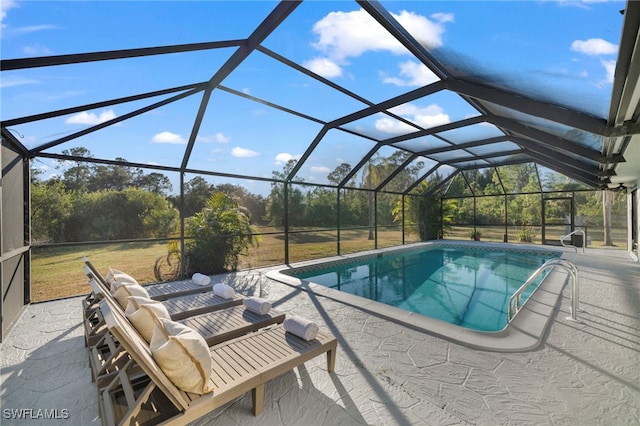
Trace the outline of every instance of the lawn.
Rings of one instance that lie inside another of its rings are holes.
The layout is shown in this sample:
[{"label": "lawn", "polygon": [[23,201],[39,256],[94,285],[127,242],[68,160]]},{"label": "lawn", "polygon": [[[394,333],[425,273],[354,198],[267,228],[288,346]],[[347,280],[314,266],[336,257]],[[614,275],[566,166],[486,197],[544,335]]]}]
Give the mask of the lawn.
[{"label": "lawn", "polygon": [[[149,242],[123,243],[50,247],[34,247],[32,254],[32,295],[31,300],[35,302],[85,294],[90,291],[83,269],[82,257],[87,256],[100,272],[105,276],[110,266],[134,276],[142,285],[157,282],[154,273],[154,266],[157,259],[167,254],[167,243]],[[337,254],[337,230],[315,231],[290,234],[289,249],[289,262],[295,262],[333,256]],[[240,259],[239,270],[284,264],[284,234],[266,234],[261,237],[260,245],[250,248],[247,254]],[[374,249],[374,241],[368,239],[367,229],[341,230],[340,239],[340,253],[345,254]],[[398,228],[378,229],[378,248],[402,245],[402,231]],[[482,227],[482,241],[503,242],[504,227]],[[445,238],[469,240],[470,227],[454,227]],[[590,233],[593,237],[591,246],[602,246],[601,235]],[[621,236],[615,235],[618,248],[626,249],[626,241],[622,242]],[[405,235],[405,243],[417,242],[416,235]],[[509,241],[515,242],[515,231],[509,228]],[[533,242],[539,244],[541,235],[537,235]],[[264,233],[275,229],[263,230]]]},{"label": "lawn", "polygon": [[[84,273],[82,257],[87,256],[98,270],[105,276],[110,267],[126,272],[142,284],[153,283],[157,281],[154,275],[154,266],[157,259],[167,254],[167,243],[149,242],[137,242],[91,245],[70,245],[55,247],[34,247],[32,254],[32,302],[43,301],[85,294],[89,292],[87,277]],[[336,231],[314,231],[301,233],[291,234],[289,250],[290,262],[333,256],[337,254]],[[258,246],[250,248],[247,254],[240,259],[239,269],[242,270],[284,263],[284,234],[269,234],[263,235]],[[341,235],[341,253],[348,253],[375,248],[373,242],[369,240],[367,230],[342,230]],[[378,247],[384,247],[402,244],[402,236],[399,230],[378,231]]]}]

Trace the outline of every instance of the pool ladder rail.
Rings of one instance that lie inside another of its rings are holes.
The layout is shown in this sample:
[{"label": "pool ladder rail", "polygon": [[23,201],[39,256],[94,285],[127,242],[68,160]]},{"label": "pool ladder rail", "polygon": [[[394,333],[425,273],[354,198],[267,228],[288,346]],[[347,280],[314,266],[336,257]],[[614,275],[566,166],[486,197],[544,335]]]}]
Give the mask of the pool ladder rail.
[{"label": "pool ladder rail", "polygon": [[546,270],[554,267],[559,266],[568,271],[572,279],[571,313],[571,316],[566,319],[579,322],[577,318],[577,312],[579,309],[579,290],[578,286],[579,275],[577,267],[572,263],[566,260],[560,259],[551,259],[546,262],[535,271],[529,278],[509,299],[508,312],[508,321],[511,322],[512,320],[522,307],[521,296],[528,286],[532,284],[536,278]]},{"label": "pool ladder rail", "polygon": [[[582,234],[582,248],[583,254],[585,253],[586,239],[586,234],[584,230],[576,230],[568,234],[561,237],[560,236],[560,241],[563,247],[567,247],[565,244],[564,240],[571,236],[578,234]],[[577,254],[577,251],[578,253],[577,246],[573,245],[576,251]]]}]

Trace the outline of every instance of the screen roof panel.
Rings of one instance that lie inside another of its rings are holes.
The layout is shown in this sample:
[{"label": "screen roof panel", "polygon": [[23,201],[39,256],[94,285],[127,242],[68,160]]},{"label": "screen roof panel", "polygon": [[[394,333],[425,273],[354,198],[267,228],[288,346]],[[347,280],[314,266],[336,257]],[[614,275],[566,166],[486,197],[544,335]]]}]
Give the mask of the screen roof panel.
[{"label": "screen roof panel", "polygon": [[[351,97],[260,52],[254,52],[228,77],[224,80],[223,84],[233,89],[326,122],[337,119],[354,111],[367,107],[367,105]],[[325,105],[332,105],[332,108],[326,108]]]},{"label": "screen roof panel", "polygon": [[[639,134],[635,74],[639,7],[632,1],[623,6],[614,2],[420,2],[386,1],[380,2],[110,2],[22,2],[19,7],[8,8],[3,19],[1,90],[3,136],[36,156],[43,143],[55,143],[61,135],[72,134],[63,119],[82,112],[98,118],[110,109],[120,118],[134,102],[153,103],[158,95],[177,101],[164,125],[180,128],[169,132],[194,139],[195,146],[176,144],[185,148],[182,155],[173,154],[173,164],[187,155],[190,167],[201,167],[204,173],[223,174],[246,169],[247,158],[254,158],[253,176],[269,176],[281,166],[274,158],[300,158],[298,177],[326,182],[323,173],[336,167],[337,155],[329,156],[335,135],[362,134],[347,160],[353,166],[366,163],[376,141],[387,145],[382,151],[392,156],[398,149],[449,162],[452,172],[485,164],[498,165],[530,160],[598,188],[608,186],[619,167],[630,154],[631,140]],[[230,138],[243,141],[225,163],[206,162],[206,138],[230,139],[221,126],[256,135]],[[110,122],[115,128],[82,137],[92,141],[100,134],[112,134],[138,147],[148,142],[144,126],[125,135],[115,127],[156,121],[157,108],[148,108],[144,118]],[[195,97],[184,103],[171,97],[196,87]],[[125,152],[104,153],[105,158],[132,157]],[[270,120],[253,113],[261,108],[276,119]],[[259,167],[255,152],[271,157]],[[116,143],[112,149],[127,150]],[[435,174],[444,183],[447,176]]]},{"label": "screen roof panel", "polygon": [[455,144],[460,144],[471,141],[491,138],[496,137],[504,136],[503,132],[495,126],[489,123],[480,123],[440,132],[437,135],[448,141],[449,141]]},{"label": "screen roof panel", "polygon": [[[330,183],[337,184],[342,181],[341,177],[345,177],[340,173],[336,173],[332,183],[328,177],[332,173],[340,170],[336,170],[343,164],[348,165],[348,171],[351,171],[361,160],[364,152],[370,151],[375,145],[371,140],[357,136],[353,134],[335,129],[331,129],[327,133],[320,141],[298,173],[293,180],[302,180],[315,183],[324,184]],[[354,178],[344,186],[353,187],[357,187],[358,183]],[[345,166],[340,169],[344,170]]]},{"label": "screen roof panel", "polygon": [[201,169],[224,173],[269,178],[273,171],[281,172],[288,160],[299,158],[321,128],[320,124],[299,117],[220,90],[214,90],[203,119],[188,164],[189,169]]},{"label": "screen roof panel", "polygon": [[[560,5],[556,2],[417,2],[384,1],[384,5],[391,10],[411,10],[420,15],[438,16],[442,27],[441,44],[429,51],[454,77],[486,83],[499,88],[507,88],[536,98],[600,116],[606,116],[611,94],[612,67],[616,59],[620,28],[624,17],[619,12],[623,4],[616,2],[586,2],[573,5]],[[496,19],[479,19],[479,15],[490,16]]]}]

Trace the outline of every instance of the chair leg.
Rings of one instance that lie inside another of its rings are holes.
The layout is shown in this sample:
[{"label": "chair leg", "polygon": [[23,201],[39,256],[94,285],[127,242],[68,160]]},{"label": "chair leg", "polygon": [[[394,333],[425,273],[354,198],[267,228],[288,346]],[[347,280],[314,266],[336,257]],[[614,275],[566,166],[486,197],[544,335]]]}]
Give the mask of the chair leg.
[{"label": "chair leg", "polygon": [[333,372],[335,368],[336,355],[337,349],[337,345],[331,349],[327,351],[327,369],[329,373]]},{"label": "chair leg", "polygon": [[264,400],[264,393],[265,385],[264,383],[257,386],[252,391],[253,413],[254,416],[258,416],[262,414],[263,410]]}]

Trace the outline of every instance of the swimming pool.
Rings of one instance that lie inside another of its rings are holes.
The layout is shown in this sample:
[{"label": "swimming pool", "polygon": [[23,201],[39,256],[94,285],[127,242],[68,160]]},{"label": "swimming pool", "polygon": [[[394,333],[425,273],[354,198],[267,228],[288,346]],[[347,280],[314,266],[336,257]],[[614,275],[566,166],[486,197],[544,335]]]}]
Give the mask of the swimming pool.
[{"label": "swimming pool", "polygon": [[[524,250],[490,250],[486,248],[463,246],[428,246],[376,256],[371,256],[346,262],[289,270],[286,274],[331,288],[468,328],[481,331],[501,331],[508,323],[508,304],[510,296],[529,278],[534,271],[550,259],[560,257],[560,252]],[[524,302],[543,279],[543,274],[522,296]]]},{"label": "swimming pool", "polygon": [[[538,294],[533,302],[524,303],[531,308],[520,312],[512,322],[508,321],[508,304],[510,296],[547,260],[562,257],[565,251],[526,245],[489,243],[441,242],[417,243],[399,248],[368,252],[364,255],[342,256],[321,262],[306,262],[268,273],[269,277],[290,285],[352,305],[471,346],[486,344],[478,341],[488,336],[504,338],[518,333],[513,330],[521,330],[524,337],[535,334],[538,340],[546,328],[550,314],[554,310],[567,276],[553,278],[553,286],[538,292],[533,284],[525,296]],[[514,350],[533,344],[520,341],[506,345]],[[522,329],[521,324],[512,325],[521,316],[533,322]],[[541,285],[549,279],[542,276],[537,282]],[[505,345],[505,343],[487,343],[492,347]],[[536,331],[524,330],[534,323]]]}]

